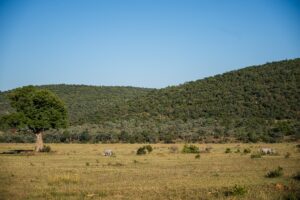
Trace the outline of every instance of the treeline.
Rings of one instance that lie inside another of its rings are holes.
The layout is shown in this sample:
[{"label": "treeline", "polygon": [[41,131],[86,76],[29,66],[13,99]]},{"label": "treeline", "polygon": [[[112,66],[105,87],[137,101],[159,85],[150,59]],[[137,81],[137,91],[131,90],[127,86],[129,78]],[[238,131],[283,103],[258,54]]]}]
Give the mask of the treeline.
[{"label": "treeline", "polygon": [[[299,128],[296,121],[277,121],[261,122],[242,121],[238,122],[240,126],[233,129],[228,129],[217,121],[210,119],[199,119],[186,122],[179,120],[158,123],[150,122],[139,122],[134,120],[114,122],[108,122],[101,124],[88,124],[77,126],[72,126],[66,129],[58,130],[52,130],[46,131],[43,137],[45,142],[54,143],[115,143],[119,142],[130,143],[166,143],[185,142],[194,143],[198,142],[209,143],[242,142],[266,142],[270,143],[286,141],[294,141],[300,139]],[[35,135],[24,131],[7,132],[0,134],[0,142],[35,142]],[[256,125],[257,127],[248,130],[244,128],[248,126],[248,124]]]}]

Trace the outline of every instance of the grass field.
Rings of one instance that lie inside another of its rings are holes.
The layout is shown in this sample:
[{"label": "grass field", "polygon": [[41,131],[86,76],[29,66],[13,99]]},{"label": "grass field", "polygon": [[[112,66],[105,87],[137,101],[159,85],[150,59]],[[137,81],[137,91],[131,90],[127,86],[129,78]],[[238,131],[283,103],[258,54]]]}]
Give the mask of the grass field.
[{"label": "grass field", "polygon": [[[138,156],[134,153],[143,144],[49,144],[54,152],[48,153],[5,155],[0,155],[0,199],[138,199],[274,199],[284,199],[293,198],[300,189],[300,181],[292,178],[294,174],[300,171],[300,153],[295,143],[283,143],[279,144],[196,144],[201,149],[212,146],[211,153],[200,153],[200,158],[196,159],[194,154],[184,154],[180,152],[184,144],[153,144],[153,150],[150,154]],[[258,151],[262,147],[270,147],[276,149],[279,155],[266,155],[259,158],[251,158],[252,153]],[[15,149],[32,149],[34,144],[0,144],[0,152]],[[264,177],[271,170],[273,170],[279,166],[283,167],[283,176],[272,178]],[[106,157],[101,154],[106,149],[112,149],[117,156],[111,157]],[[177,146],[179,151],[174,153],[169,152],[171,146]],[[251,148],[251,153],[247,154],[242,153],[245,148]],[[231,153],[224,153],[227,148],[231,148]],[[289,158],[284,158],[287,152],[291,153]],[[240,153],[235,152],[240,148]]]}]

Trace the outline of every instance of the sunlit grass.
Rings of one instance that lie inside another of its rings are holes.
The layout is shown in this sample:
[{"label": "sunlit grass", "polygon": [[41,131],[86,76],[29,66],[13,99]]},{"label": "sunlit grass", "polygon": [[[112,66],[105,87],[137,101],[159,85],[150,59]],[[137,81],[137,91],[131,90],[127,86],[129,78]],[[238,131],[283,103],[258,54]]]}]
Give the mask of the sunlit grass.
[{"label": "sunlit grass", "polygon": [[[300,190],[299,181],[292,177],[300,171],[300,154],[295,143],[283,143],[281,144],[196,144],[200,149],[200,159],[195,159],[196,154],[185,154],[181,153],[184,144],[154,144],[152,152],[145,155],[136,155],[136,150],[144,144],[49,144],[54,152],[50,153],[40,153],[32,155],[0,155],[0,199],[102,199],[226,199],[230,198],[257,199],[275,199]],[[280,155],[263,156],[258,159],[251,159],[251,154],[244,153],[244,149],[250,148],[252,152],[257,152],[262,147],[268,147],[275,148]],[[33,144],[0,144],[0,152],[10,149],[28,149],[33,148]],[[283,167],[283,175],[272,179],[264,177],[267,173],[279,166]],[[115,157],[106,157],[101,154],[106,149],[112,149],[115,153]],[[243,188],[244,192],[239,192],[235,192],[236,188]],[[204,153],[206,147],[210,147],[210,153]],[[225,153],[226,148],[230,148],[232,153]],[[286,152],[290,153],[289,157],[285,158]],[[237,196],[229,196],[237,194]]]}]

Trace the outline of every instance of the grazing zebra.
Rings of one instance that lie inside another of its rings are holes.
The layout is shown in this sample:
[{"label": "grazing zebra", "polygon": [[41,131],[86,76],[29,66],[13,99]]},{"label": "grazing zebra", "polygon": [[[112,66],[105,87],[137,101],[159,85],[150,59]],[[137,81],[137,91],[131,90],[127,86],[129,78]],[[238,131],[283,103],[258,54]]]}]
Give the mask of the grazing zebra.
[{"label": "grazing zebra", "polygon": [[261,152],[265,154],[273,154],[277,152],[273,149],[271,148],[261,148]]},{"label": "grazing zebra", "polygon": [[104,151],[104,156],[112,156],[113,155],[113,151],[111,149],[107,149],[105,150]]}]

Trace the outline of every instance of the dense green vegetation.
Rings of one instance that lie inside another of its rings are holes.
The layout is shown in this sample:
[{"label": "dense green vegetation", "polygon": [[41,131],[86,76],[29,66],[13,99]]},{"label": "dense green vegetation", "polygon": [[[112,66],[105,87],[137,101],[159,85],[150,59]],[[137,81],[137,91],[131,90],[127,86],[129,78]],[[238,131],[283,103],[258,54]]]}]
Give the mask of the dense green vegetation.
[{"label": "dense green vegetation", "polygon": [[[195,142],[199,141],[212,142],[225,142],[236,140],[247,142],[263,141],[268,142],[277,142],[285,139],[294,140],[300,137],[299,113],[300,103],[299,83],[300,71],[300,59],[269,63],[259,66],[254,66],[204,79],[162,89],[148,89],[128,87],[101,87],[77,85],[56,85],[40,86],[52,91],[64,100],[68,108],[70,128],[63,130],[51,130],[44,140],[51,136],[49,141],[60,142],[148,142],[154,142],[163,141],[168,143],[178,141]],[[4,97],[7,92],[0,93],[0,115],[11,111]],[[5,133],[0,136],[0,141],[9,140],[17,135],[9,136]],[[2,129],[7,130],[4,120],[1,122]]]},{"label": "dense green vegetation", "polygon": [[[38,88],[47,89],[53,92],[59,96],[66,104],[68,112],[69,120],[70,125],[78,125],[86,123],[98,123],[102,121],[111,120],[117,114],[115,110],[121,109],[126,106],[128,101],[135,98],[136,96],[145,94],[152,89],[137,88],[133,87],[117,87],[97,86],[75,85],[69,85],[62,84],[58,85],[51,85],[37,86]],[[9,112],[13,112],[9,105],[8,99],[4,97],[10,91],[0,93],[0,115],[3,115]]]},{"label": "dense green vegetation", "polygon": [[63,128],[67,128],[67,112],[64,103],[53,93],[48,90],[44,89],[38,89],[32,86],[27,86],[20,88],[16,89],[8,94],[8,97],[10,101],[10,105],[14,108],[14,112],[3,117],[3,121],[7,123],[11,128],[15,128],[19,130],[27,130],[35,134],[37,138],[36,145],[36,151],[45,151],[43,143],[42,134],[45,130]]}]

